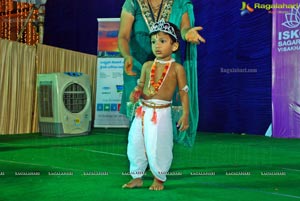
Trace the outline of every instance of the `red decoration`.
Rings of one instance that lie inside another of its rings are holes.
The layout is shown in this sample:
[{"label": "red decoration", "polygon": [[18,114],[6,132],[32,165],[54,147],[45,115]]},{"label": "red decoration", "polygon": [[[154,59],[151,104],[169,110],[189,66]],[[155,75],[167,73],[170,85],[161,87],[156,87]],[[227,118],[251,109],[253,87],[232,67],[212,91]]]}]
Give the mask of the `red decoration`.
[{"label": "red decoration", "polygon": [[156,68],[156,64],[154,61],[153,64],[151,68],[150,77],[150,83],[153,88],[154,88],[155,92],[156,93],[157,93],[167,73],[170,66],[171,66],[171,62],[166,64],[164,68],[164,70],[159,80],[155,83],[155,74],[156,70],[157,66]]}]

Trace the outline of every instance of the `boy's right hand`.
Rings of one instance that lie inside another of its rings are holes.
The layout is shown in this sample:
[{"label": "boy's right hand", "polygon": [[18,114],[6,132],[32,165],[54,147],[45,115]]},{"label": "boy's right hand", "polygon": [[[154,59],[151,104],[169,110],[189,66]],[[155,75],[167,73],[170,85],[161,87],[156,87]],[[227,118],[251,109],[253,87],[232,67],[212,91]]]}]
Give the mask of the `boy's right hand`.
[{"label": "boy's right hand", "polygon": [[130,101],[134,103],[138,101],[141,95],[142,91],[140,88],[137,87],[131,92],[130,97]]}]

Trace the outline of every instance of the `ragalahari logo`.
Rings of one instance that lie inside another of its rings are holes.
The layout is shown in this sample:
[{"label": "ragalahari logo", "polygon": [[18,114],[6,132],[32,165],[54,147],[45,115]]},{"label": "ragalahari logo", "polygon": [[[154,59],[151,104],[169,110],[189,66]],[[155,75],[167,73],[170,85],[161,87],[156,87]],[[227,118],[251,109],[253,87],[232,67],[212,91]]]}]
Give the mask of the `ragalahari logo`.
[{"label": "ragalahari logo", "polygon": [[243,1],[242,4],[242,6],[240,10],[241,10],[241,16],[245,16],[244,15],[252,13],[254,10],[250,5]]},{"label": "ragalahari logo", "polygon": [[290,13],[286,13],[285,15],[285,19],[286,21],[282,23],[282,25],[288,28],[296,28],[300,26],[300,7],[296,8],[292,8]]}]

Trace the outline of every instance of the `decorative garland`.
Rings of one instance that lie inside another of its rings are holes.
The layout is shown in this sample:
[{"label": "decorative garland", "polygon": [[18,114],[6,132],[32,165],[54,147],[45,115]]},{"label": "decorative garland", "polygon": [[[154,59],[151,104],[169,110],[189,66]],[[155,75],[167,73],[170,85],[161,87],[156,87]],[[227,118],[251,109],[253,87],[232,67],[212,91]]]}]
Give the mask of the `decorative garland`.
[{"label": "decorative garland", "polygon": [[157,93],[161,86],[166,76],[171,65],[173,60],[170,60],[165,66],[161,76],[159,80],[156,83],[155,80],[155,74],[157,66],[156,65],[156,61],[154,61],[152,67],[151,66],[150,77],[149,94],[151,95],[155,95]]}]

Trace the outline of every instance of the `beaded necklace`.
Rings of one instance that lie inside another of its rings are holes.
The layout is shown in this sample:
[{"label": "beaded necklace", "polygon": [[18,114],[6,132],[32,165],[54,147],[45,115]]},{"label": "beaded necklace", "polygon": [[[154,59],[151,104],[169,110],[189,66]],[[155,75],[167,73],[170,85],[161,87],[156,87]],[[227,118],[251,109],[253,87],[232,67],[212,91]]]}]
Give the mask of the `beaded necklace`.
[{"label": "beaded necklace", "polygon": [[150,81],[148,87],[149,94],[152,96],[158,93],[158,91],[162,85],[169,71],[171,65],[174,60],[172,59],[170,60],[165,62],[166,64],[159,80],[156,83],[155,81],[156,63],[160,61],[155,60],[152,65],[150,72]]},{"label": "beaded necklace", "polygon": [[[150,6],[152,5],[151,2],[150,2],[147,0],[148,4],[148,5],[150,9],[151,16],[154,22],[157,22],[159,19],[162,9],[163,3],[164,3],[163,0],[161,2],[157,7],[156,9],[154,6]],[[159,6],[159,11],[158,9]]]}]

